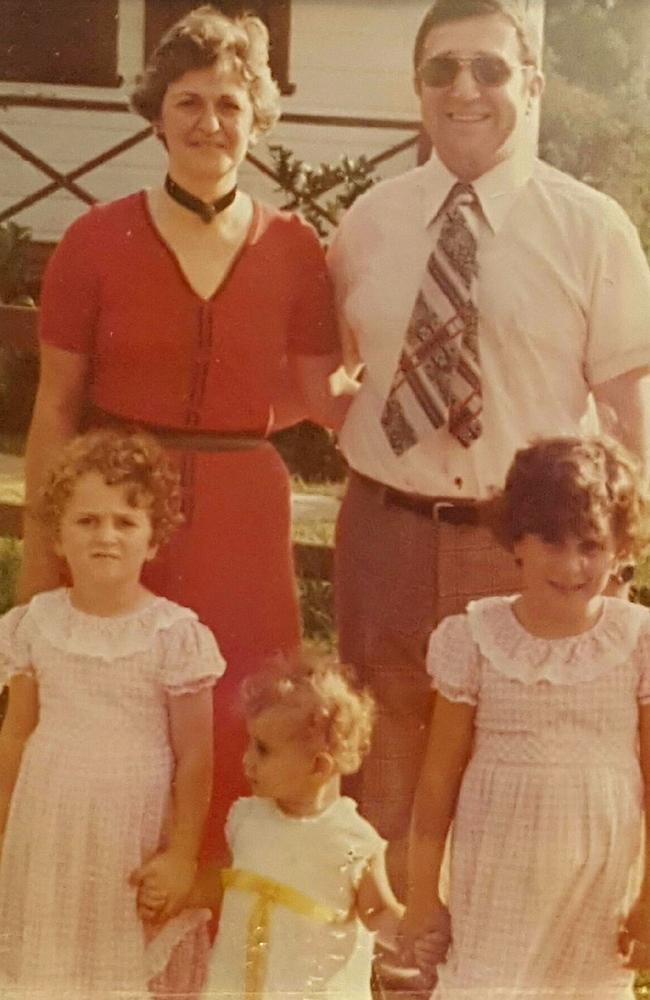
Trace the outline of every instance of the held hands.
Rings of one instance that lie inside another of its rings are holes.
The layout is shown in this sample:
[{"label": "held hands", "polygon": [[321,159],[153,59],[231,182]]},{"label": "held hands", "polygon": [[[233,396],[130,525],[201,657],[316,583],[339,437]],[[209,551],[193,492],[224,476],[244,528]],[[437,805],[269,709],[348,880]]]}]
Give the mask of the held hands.
[{"label": "held hands", "polygon": [[401,959],[405,965],[414,963],[419,969],[427,984],[435,984],[437,967],[445,958],[451,939],[451,928],[449,911],[439,900],[435,905],[434,909],[425,914],[415,914],[407,910],[400,927]]},{"label": "held hands", "polygon": [[141,919],[157,923],[164,922],[184,908],[185,902],[194,881],[197,866],[195,859],[179,853],[166,851],[158,854],[131,874],[130,883],[138,889],[137,901],[138,911]]},{"label": "held hands", "polygon": [[641,896],[634,904],[624,921],[618,935],[618,950],[625,967],[637,970],[645,970],[650,969],[650,899]]}]

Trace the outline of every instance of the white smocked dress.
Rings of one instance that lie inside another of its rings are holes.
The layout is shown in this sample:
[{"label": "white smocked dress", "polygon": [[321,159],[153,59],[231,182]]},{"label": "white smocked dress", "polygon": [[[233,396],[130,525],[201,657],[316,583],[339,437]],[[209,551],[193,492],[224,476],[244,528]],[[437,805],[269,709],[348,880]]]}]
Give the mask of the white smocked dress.
[{"label": "white smocked dress", "polygon": [[616,953],[618,923],[634,898],[639,875],[642,816],[642,784],[638,756],[638,704],[650,701],[650,613],[644,608],[608,597],[597,625],[578,636],[549,640],[532,636],[517,622],[512,609],[513,597],[495,597],[470,603],[466,613],[443,620],[430,640],[427,664],[435,686],[447,699],[476,705],[474,748],[460,788],[451,842],[450,899],[452,943],[446,962],[440,968],[434,1000],[515,1000],[632,1000],[632,973],[622,968]]},{"label": "white smocked dress", "polygon": [[136,912],[135,890],[128,883],[129,874],[161,848],[173,770],[166,697],[196,691],[213,684],[225,667],[212,634],[191,611],[160,597],[134,613],[117,617],[97,617],[74,609],[65,588],[38,595],[28,605],[15,608],[0,619],[0,675],[31,673],[38,682],[39,722],[26,743],[8,817],[0,866],[0,997],[69,1000],[129,1000],[149,997],[148,983],[164,971],[177,946],[184,946],[203,929],[210,912],[189,909],[167,923],[155,936],[146,935]]},{"label": "white smocked dress", "polygon": [[[356,802],[341,796],[319,815],[299,817],[284,814],[271,799],[252,797],[239,799],[230,809],[226,829],[234,870],[243,875],[240,885],[226,888],[218,931],[210,961],[204,1000],[350,1000],[371,1000],[370,979],[373,938],[353,912],[358,883],[369,859],[385,848],[385,842],[357,811]],[[267,928],[260,941],[254,942],[249,922],[265,893],[269,900]],[[247,987],[247,962],[249,977],[253,963],[260,966]],[[282,887],[274,894],[273,883]],[[251,881],[250,874],[263,880]]]}]

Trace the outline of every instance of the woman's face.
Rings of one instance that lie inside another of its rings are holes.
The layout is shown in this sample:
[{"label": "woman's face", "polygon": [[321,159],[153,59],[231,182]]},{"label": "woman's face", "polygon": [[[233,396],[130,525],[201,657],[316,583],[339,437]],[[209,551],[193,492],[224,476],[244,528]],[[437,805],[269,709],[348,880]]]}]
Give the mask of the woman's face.
[{"label": "woman's face", "polygon": [[190,70],[169,85],[162,103],[160,118],[155,124],[158,133],[166,142],[170,175],[179,183],[227,181],[223,188],[228,188],[236,182],[238,168],[246,154],[253,131],[253,109],[247,86],[235,68],[226,63],[216,63],[209,67]]}]

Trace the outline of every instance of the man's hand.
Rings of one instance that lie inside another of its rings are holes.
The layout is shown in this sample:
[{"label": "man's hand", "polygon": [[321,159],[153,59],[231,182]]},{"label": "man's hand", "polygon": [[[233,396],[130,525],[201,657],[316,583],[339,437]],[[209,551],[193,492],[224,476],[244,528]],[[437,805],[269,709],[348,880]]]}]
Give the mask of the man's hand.
[{"label": "man's hand", "polygon": [[618,941],[618,951],[624,963],[625,967],[637,970],[650,970],[650,901],[640,896],[628,914],[619,932]]},{"label": "man's hand", "polygon": [[435,967],[445,956],[451,939],[450,918],[448,908],[438,901],[427,914],[417,916],[407,911],[400,926],[399,936],[402,960],[406,964],[414,961],[424,974],[435,973]]}]

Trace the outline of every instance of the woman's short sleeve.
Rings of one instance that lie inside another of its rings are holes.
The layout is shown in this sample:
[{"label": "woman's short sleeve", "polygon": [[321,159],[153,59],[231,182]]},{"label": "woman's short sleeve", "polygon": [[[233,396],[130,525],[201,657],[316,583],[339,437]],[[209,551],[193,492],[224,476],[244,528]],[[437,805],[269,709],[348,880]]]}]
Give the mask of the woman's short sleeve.
[{"label": "woman's short sleeve", "polygon": [[32,631],[28,605],[21,605],[10,610],[0,618],[0,688],[9,681],[11,677],[17,674],[26,674],[34,677],[34,670],[32,664]]},{"label": "woman's short sleeve", "polygon": [[44,274],[39,311],[39,338],[46,344],[76,353],[88,354],[92,352],[96,321],[99,308],[99,286],[97,260],[98,247],[102,245],[101,235],[97,230],[97,213],[91,210],[73,223],[68,229],[52,254]]},{"label": "woman's short sleeve", "polygon": [[179,695],[195,693],[204,688],[213,686],[225,670],[226,665],[212,632],[204,625],[192,618],[186,618],[177,622],[171,627],[163,632],[164,652],[161,673],[161,681],[168,694]]},{"label": "woman's short sleeve", "polygon": [[291,252],[295,255],[295,272],[298,285],[291,316],[288,337],[288,349],[292,354],[321,355],[334,353],[340,348],[335,311],[333,287],[326,266],[324,252],[313,229],[295,216],[292,220],[295,233]]},{"label": "woman's short sleeve", "polygon": [[443,620],[431,635],[429,642],[426,661],[427,672],[431,676],[434,688],[450,701],[467,703],[471,705],[477,705],[480,685],[480,654],[477,646],[472,637],[466,615],[454,615]]}]

